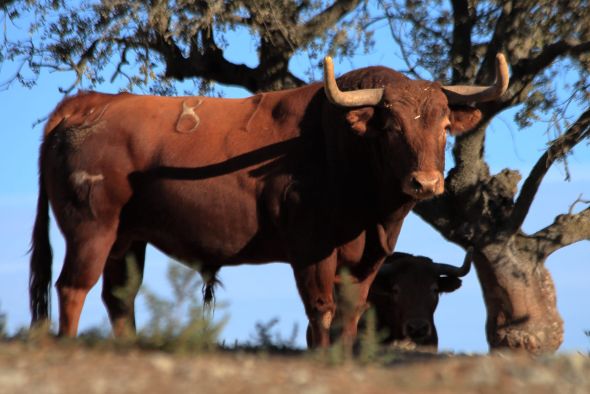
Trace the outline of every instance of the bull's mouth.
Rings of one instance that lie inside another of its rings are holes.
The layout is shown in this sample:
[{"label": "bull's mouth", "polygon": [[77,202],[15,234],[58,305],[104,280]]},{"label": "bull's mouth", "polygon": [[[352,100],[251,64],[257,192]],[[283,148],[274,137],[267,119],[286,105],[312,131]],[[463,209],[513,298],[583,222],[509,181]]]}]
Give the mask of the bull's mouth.
[{"label": "bull's mouth", "polygon": [[439,192],[423,191],[415,190],[417,189],[404,188],[403,192],[408,195],[413,199],[418,201],[431,199],[443,193],[444,190]]},{"label": "bull's mouth", "polygon": [[405,339],[414,343],[418,346],[425,346],[434,345],[432,336],[428,335],[430,336],[425,336],[417,338],[408,337]]},{"label": "bull's mouth", "polygon": [[433,327],[431,323],[427,320],[423,319],[408,319],[404,324],[402,330],[404,337],[418,344],[423,344],[428,341],[432,339],[433,333]]}]

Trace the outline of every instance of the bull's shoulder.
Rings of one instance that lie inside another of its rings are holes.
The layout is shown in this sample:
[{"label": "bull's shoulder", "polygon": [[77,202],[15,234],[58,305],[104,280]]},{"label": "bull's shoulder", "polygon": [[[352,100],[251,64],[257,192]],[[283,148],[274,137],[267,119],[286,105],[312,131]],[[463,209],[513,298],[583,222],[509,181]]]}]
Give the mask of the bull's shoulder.
[{"label": "bull's shoulder", "polygon": [[79,123],[83,123],[85,119],[91,116],[98,116],[100,113],[110,102],[127,97],[132,96],[128,93],[110,94],[91,91],[80,91],[75,95],[64,98],[57,106],[50,116],[44,128],[44,135],[46,136],[52,132],[57,126],[66,122],[71,125]]}]

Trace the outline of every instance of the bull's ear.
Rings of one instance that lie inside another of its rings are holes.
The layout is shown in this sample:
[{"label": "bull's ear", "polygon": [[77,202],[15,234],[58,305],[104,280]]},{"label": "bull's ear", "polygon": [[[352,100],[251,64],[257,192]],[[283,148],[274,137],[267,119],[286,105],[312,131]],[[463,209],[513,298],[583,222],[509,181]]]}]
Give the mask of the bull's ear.
[{"label": "bull's ear", "polygon": [[451,113],[450,117],[451,127],[451,135],[459,135],[467,131],[471,130],[481,121],[482,115],[480,111],[476,108],[465,106],[455,105],[451,107]]},{"label": "bull's ear", "polygon": [[461,286],[462,282],[462,280],[456,277],[448,277],[442,276],[444,277],[439,277],[438,280],[439,292],[443,293],[448,293],[452,292],[456,290]]},{"label": "bull's ear", "polygon": [[371,129],[369,123],[373,117],[375,111],[373,107],[364,107],[362,108],[356,109],[348,111],[346,115],[346,120],[350,126],[353,131],[358,135],[363,136],[367,135],[368,136],[372,135]]}]

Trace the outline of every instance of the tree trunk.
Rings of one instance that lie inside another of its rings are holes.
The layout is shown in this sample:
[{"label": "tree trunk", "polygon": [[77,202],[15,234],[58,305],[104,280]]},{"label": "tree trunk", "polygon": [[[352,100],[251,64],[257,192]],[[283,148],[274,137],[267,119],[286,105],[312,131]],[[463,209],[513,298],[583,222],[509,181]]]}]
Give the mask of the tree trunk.
[{"label": "tree trunk", "polygon": [[518,244],[525,241],[524,237],[516,235],[503,242],[489,244],[476,251],[474,260],[477,273],[480,281],[487,310],[486,335],[491,350],[505,348],[516,350],[521,349],[533,354],[552,352],[556,351],[563,341],[563,322],[557,309],[555,288],[550,274],[543,264],[533,253],[525,252]]}]

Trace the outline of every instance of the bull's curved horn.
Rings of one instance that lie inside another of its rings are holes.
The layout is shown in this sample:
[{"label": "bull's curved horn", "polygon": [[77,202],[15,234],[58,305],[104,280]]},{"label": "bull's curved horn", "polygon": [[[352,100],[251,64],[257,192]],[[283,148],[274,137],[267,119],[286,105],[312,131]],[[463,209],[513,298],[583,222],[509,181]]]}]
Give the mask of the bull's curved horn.
[{"label": "bull's curved horn", "polygon": [[509,81],[509,74],[507,62],[503,54],[500,53],[496,55],[496,78],[494,84],[490,86],[455,85],[443,86],[442,88],[446,95],[450,104],[461,104],[473,102],[482,102],[495,100],[504,94],[508,87]]},{"label": "bull's curved horn", "polygon": [[324,59],[324,90],[329,101],[334,104],[345,107],[372,106],[377,104],[381,101],[383,93],[383,88],[371,89],[363,89],[346,92],[341,92],[336,83],[333,68],[333,62],[331,57],[327,56]]},{"label": "bull's curved horn", "polygon": [[469,247],[465,256],[464,261],[461,267],[458,267],[446,264],[440,263],[434,263],[436,267],[436,271],[439,276],[445,275],[446,276],[458,277],[462,277],[468,274],[470,270],[473,254],[473,248]]}]

